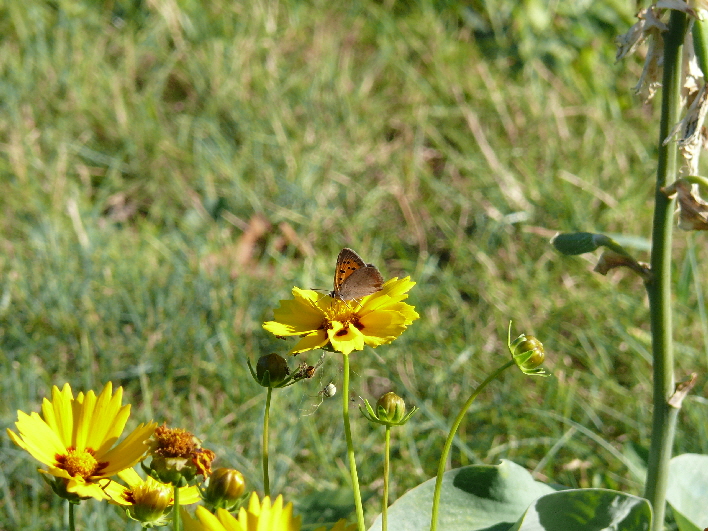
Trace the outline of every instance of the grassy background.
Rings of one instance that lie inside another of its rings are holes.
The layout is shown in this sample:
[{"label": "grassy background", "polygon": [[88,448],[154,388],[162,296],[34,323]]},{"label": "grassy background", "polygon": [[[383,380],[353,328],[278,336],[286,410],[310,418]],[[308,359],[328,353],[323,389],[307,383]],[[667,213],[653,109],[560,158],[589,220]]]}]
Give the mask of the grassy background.
[{"label": "grassy background", "polygon": [[[69,382],[75,390],[99,389],[106,380],[123,385],[132,408],[131,426],[150,419],[190,429],[218,454],[217,466],[237,466],[260,491],[259,439],[264,393],[249,377],[245,359],[290,348],[260,328],[293,286],[329,288],[338,249],[350,245],[388,277],[410,275],[418,283],[409,297],[422,317],[392,345],[351,355],[355,395],[373,400],[392,388],[423,411],[394,435],[393,499],[434,474],[448,424],[474,385],[505,360],[506,326],[536,335],[545,343],[551,379],[532,379],[512,370],[480,397],[461,428],[450,466],[513,459],[543,479],[571,486],[601,486],[639,493],[650,422],[650,361],[646,298],[640,280],[622,272],[604,277],[591,273],[592,261],[555,255],[547,241],[557,231],[583,230],[625,234],[641,259],[647,259],[657,126],[655,104],[643,105],[630,94],[642,66],[634,60],[614,66],[612,38],[632,25],[632,3],[477,0],[470,2],[337,2],[285,0],[280,2],[110,1],[105,3],[31,0],[0,5],[0,378],[2,426],[13,427],[17,410],[36,411],[52,386]],[[348,511],[347,471],[338,400],[319,401],[318,390],[339,378],[339,359],[331,354],[314,380],[274,393],[271,488],[298,504],[308,523]],[[701,238],[678,233],[675,243],[677,375],[706,370],[707,324],[702,312],[706,250]],[[37,464],[3,437],[0,470],[0,529],[63,529],[61,505],[35,471]],[[383,436],[356,414],[353,426],[368,517],[378,513]],[[702,379],[681,413],[676,452],[707,451]],[[119,515],[90,501],[78,510],[82,529],[125,529]],[[323,498],[333,510],[315,506]]]}]

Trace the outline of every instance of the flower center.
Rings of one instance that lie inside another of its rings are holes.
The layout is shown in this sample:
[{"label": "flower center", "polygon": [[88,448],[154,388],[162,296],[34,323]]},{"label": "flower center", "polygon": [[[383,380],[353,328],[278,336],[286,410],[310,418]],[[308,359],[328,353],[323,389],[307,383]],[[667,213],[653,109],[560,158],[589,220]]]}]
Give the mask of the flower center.
[{"label": "flower center", "polygon": [[153,437],[155,441],[153,453],[165,457],[176,457],[189,458],[198,446],[196,438],[189,431],[179,428],[169,428],[166,426],[160,426],[155,431]]},{"label": "flower center", "polygon": [[334,300],[332,304],[327,308],[322,308],[325,318],[320,328],[326,330],[333,328],[332,323],[337,322],[341,323],[343,328],[337,332],[336,336],[342,336],[348,334],[348,325],[353,324],[357,329],[362,330],[364,326],[360,324],[358,312],[359,304],[357,301],[346,301]]},{"label": "flower center", "polygon": [[93,455],[94,451],[89,448],[82,450],[77,450],[69,447],[67,455],[56,457],[60,468],[65,470],[73,477],[78,477],[87,478],[93,475],[99,467],[99,464]]}]

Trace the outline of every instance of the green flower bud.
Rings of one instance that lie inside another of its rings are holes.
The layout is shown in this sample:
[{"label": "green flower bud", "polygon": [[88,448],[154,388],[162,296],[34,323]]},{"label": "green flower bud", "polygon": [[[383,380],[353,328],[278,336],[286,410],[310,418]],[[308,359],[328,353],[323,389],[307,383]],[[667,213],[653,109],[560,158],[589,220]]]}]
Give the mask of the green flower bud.
[{"label": "green flower bud", "polygon": [[290,372],[287,362],[283,357],[275,353],[272,353],[259,358],[256,368],[256,379],[258,383],[264,387],[277,387],[288,379]]},{"label": "green flower bud", "polygon": [[512,342],[511,339],[511,324],[510,322],[508,340],[508,348],[516,365],[526,374],[532,375],[547,376],[546,371],[540,367],[545,358],[545,353],[543,345],[536,337],[522,334]]},{"label": "green flower bud", "polygon": [[364,402],[366,410],[360,406],[361,413],[370,421],[390,427],[395,426],[400,426],[406,423],[418,409],[415,405],[412,410],[407,414],[404,400],[393,392],[388,392],[381,396],[377,402],[375,412],[366,398]]},{"label": "green flower bud", "polygon": [[210,477],[208,487],[201,492],[205,503],[213,508],[223,508],[229,511],[233,510],[241,499],[245,491],[245,480],[242,474],[238,470],[225,468],[217,468]]},{"label": "green flower bud", "polygon": [[393,423],[398,423],[405,415],[405,408],[406,410],[404,399],[392,392],[387,392],[378,399],[376,407],[377,416],[380,420],[384,420]]},{"label": "green flower bud", "polygon": [[523,357],[525,361],[523,362],[524,368],[530,369],[534,369],[541,365],[545,358],[545,354],[543,344],[535,337],[522,335],[511,344],[513,358],[519,358]]}]

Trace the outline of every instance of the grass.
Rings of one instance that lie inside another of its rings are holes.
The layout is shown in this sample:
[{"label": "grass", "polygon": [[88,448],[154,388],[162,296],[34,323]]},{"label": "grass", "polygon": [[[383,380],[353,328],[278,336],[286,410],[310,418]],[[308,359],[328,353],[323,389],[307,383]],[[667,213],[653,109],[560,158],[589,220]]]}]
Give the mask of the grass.
[{"label": "grass", "polygon": [[[69,381],[74,389],[97,388],[109,380],[124,386],[136,422],[152,419],[193,430],[220,456],[217,464],[240,467],[252,489],[261,489],[258,437],[265,393],[250,380],[245,360],[289,348],[260,327],[293,286],[329,288],[336,252],[349,245],[389,276],[410,275],[418,283],[409,297],[422,317],[394,344],[352,355],[355,394],[374,400],[392,388],[422,410],[405,429],[394,431],[392,499],[434,474],[449,422],[472,388],[503,361],[507,323],[544,341],[552,379],[530,379],[511,372],[482,395],[461,427],[450,466],[511,459],[546,479],[570,486],[601,486],[639,493],[649,428],[650,366],[647,306],[641,281],[623,272],[600,278],[587,260],[562,258],[547,243],[555,231],[585,230],[631,235],[638,257],[646,259],[654,169],[656,113],[630,96],[641,65],[630,62],[613,66],[612,36],[631,25],[631,14],[619,6],[545,8],[498,1],[472,4],[364,2],[342,5],[323,2],[190,3],[30,2],[0,6],[0,118],[0,356],[3,427],[12,427],[17,410],[36,411],[51,387]],[[339,378],[338,357],[329,355],[319,375],[305,385],[274,392],[271,489],[300,504],[307,522],[348,510],[347,475],[338,401],[325,401],[310,415],[321,387]],[[701,236],[676,235],[676,330],[679,375],[706,369],[706,322],[701,313],[705,252]],[[36,464],[4,438],[0,470],[0,529],[60,529],[63,511],[35,471]],[[375,515],[381,488],[383,432],[354,417],[367,515]],[[682,411],[676,453],[707,451],[701,383]],[[124,529],[119,515],[88,502],[79,509],[80,528]],[[315,506],[327,492],[328,509]]]}]

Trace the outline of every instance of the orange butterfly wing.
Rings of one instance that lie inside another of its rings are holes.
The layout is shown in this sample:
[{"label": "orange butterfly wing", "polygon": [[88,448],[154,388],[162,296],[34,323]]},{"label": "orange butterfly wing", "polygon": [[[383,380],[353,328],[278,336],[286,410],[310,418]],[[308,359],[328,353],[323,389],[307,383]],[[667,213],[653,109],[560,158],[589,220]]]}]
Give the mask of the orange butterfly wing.
[{"label": "orange butterfly wing", "polygon": [[340,251],[337,260],[334,281],[334,288],[330,296],[344,301],[361,298],[381,290],[383,283],[383,278],[377,268],[371,264],[366,264],[356,252],[349,248],[345,248]]}]

